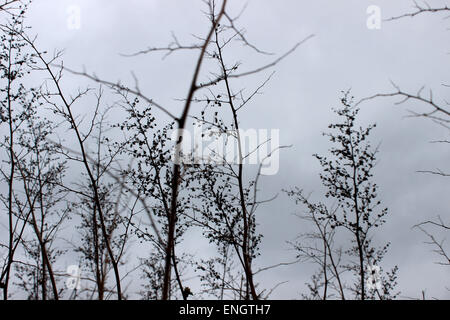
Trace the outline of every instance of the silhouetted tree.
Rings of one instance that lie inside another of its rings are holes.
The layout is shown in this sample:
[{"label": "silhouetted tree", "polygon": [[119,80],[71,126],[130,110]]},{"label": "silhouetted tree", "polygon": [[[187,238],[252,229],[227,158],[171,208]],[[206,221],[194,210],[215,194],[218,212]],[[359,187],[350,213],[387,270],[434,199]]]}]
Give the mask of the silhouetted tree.
[{"label": "silhouetted tree", "polygon": [[308,207],[310,217],[317,220],[320,238],[324,244],[324,248],[318,256],[323,258],[330,257],[331,267],[322,262],[323,278],[327,277],[326,270],[331,270],[334,277],[341,278],[332,263],[332,251],[329,245],[331,235],[340,230],[346,230],[351,236],[351,246],[347,247],[344,252],[348,258],[346,262],[345,269],[354,273],[358,279],[350,289],[358,299],[372,298],[375,294],[381,299],[394,298],[397,294],[391,291],[395,288],[396,267],[385,275],[379,274],[381,288],[374,287],[374,290],[368,290],[366,283],[372,279],[369,271],[380,263],[388,248],[389,244],[377,249],[373,244],[372,237],[376,235],[375,230],[385,223],[386,209],[379,208],[381,201],[377,200],[377,191],[378,187],[373,181],[373,169],[375,164],[378,148],[373,149],[368,139],[369,135],[376,125],[371,125],[366,128],[357,127],[356,120],[359,110],[352,106],[353,99],[347,91],[341,100],[343,107],[334,111],[342,120],[328,126],[334,131],[330,133],[324,133],[334,145],[330,150],[331,157],[314,155],[319,161],[323,169],[320,177],[327,190],[324,196],[336,202],[335,208],[329,211],[323,203],[313,204],[299,191],[293,191],[289,193],[295,196]]},{"label": "silhouetted tree", "polygon": [[[409,110],[410,116],[424,118],[430,120],[444,128],[450,131],[450,113],[449,102],[444,98],[439,99],[433,93],[432,87],[424,93],[426,86],[424,85],[416,92],[409,92],[401,89],[400,86],[392,82],[395,91],[387,93],[376,94],[372,96],[362,99],[358,104],[368,100],[383,97],[398,97],[402,99],[395,104],[398,105],[403,105],[409,102],[418,102],[422,109],[418,110]],[[435,232],[442,232],[445,234],[450,229],[450,225],[439,217],[434,221],[426,221],[413,226],[425,234],[429,240],[427,243],[433,246],[435,252],[447,261],[449,255],[444,244],[444,240],[438,240],[439,236],[432,232],[426,227],[434,227]],[[450,5],[433,6],[426,2],[413,1],[414,5],[414,10],[388,19],[388,21],[395,21],[407,18],[415,18],[415,17],[429,14],[441,16],[450,13]],[[450,177],[449,169],[438,168],[434,170],[419,170],[420,173],[430,174],[445,178]],[[448,146],[450,142],[448,138],[432,141],[432,143],[441,146]],[[449,88],[450,84],[443,82],[443,88]]]},{"label": "silhouetted tree", "polygon": [[[176,124],[172,127],[177,130],[175,139],[170,188],[170,193],[162,187],[169,203],[169,214],[165,214],[167,220],[164,245],[165,249],[165,269],[163,283],[162,300],[168,299],[171,283],[172,272],[176,272],[174,255],[178,228],[182,228],[177,225],[184,213],[180,208],[180,188],[187,179],[188,172],[182,158],[184,133],[193,103],[202,102],[199,96],[203,93],[212,95],[208,100],[230,106],[229,112],[233,119],[233,124],[230,128],[239,131],[238,111],[246,105],[259,91],[266,82],[247,97],[232,92],[231,79],[243,78],[265,71],[275,66],[299,47],[304,41],[308,40],[311,36],[300,42],[287,52],[267,64],[249,71],[239,72],[237,63],[228,67],[224,60],[222,52],[225,46],[235,39],[260,54],[267,54],[250,43],[245,37],[242,29],[236,28],[236,18],[232,18],[226,11],[228,1],[224,0],[219,7],[216,0],[205,1],[208,9],[206,14],[210,23],[207,35],[197,37],[200,41],[196,44],[187,46],[180,43],[174,35],[174,42],[167,47],[151,47],[130,56],[161,52],[165,52],[166,56],[177,51],[190,50],[196,50],[200,52],[191,81],[186,99],[181,100],[184,104],[180,117],[176,116],[154,99],[147,97],[140,89],[136,78],[135,89],[124,85],[120,82],[110,82],[84,72],[70,71],[74,74],[81,75],[94,81],[105,85],[127,97],[132,102],[131,96],[137,97],[148,105],[170,117]],[[239,253],[246,280],[246,288],[253,299],[257,299],[258,295],[253,282],[252,261],[256,255],[258,245],[260,237],[256,232],[255,211],[260,202],[254,199],[255,183],[251,182],[245,185],[242,162],[248,155],[239,147],[239,157],[235,175],[234,182],[225,182],[226,174],[220,173],[216,180],[221,187],[227,188],[226,184],[236,183],[238,188],[232,188],[238,192],[238,196],[233,198],[231,194],[223,195],[240,206],[232,209],[234,215],[239,216],[239,222],[226,232],[234,232],[240,237],[235,239],[235,250]],[[218,63],[218,73],[214,73],[212,79],[210,70],[203,67],[204,61],[209,58]],[[153,120],[154,115],[144,109],[143,114],[134,120],[141,120],[148,126]],[[223,95],[224,101],[216,97],[213,88],[221,85],[224,91]],[[210,169],[201,168],[200,173],[206,179]],[[136,147],[144,147],[148,143],[138,139]],[[159,230],[152,219],[153,234],[159,234]],[[142,156],[142,150],[135,150],[136,155]],[[144,127],[144,130],[136,131],[142,135],[142,131],[146,132],[150,128]],[[237,136],[238,145],[241,146],[242,140]],[[145,150],[143,157],[148,157],[149,153]],[[202,179],[197,174],[198,182],[203,183]],[[226,32],[223,37],[219,40],[219,34]],[[146,163],[147,166],[152,167],[152,163]],[[158,185],[152,189],[158,191]],[[229,203],[230,208],[235,204]]]},{"label": "silhouetted tree", "polygon": [[312,262],[319,265],[319,269],[311,278],[311,283],[307,284],[310,293],[302,296],[307,299],[317,299],[326,300],[333,297],[337,294],[342,300],[345,300],[345,293],[344,280],[340,275],[346,272],[346,268],[342,264],[343,252],[342,247],[336,248],[336,240],[335,242],[336,229],[330,219],[322,218],[331,216],[330,212],[334,213],[339,209],[336,207],[328,208],[322,203],[313,203],[309,198],[305,196],[302,190],[295,188],[294,190],[286,191],[289,197],[293,198],[297,205],[302,205],[307,208],[307,214],[297,216],[313,226],[313,231],[302,234],[295,241],[290,243],[294,249],[298,252],[297,258],[301,259],[301,261]]},{"label": "silhouetted tree", "polygon": [[[23,19],[26,7],[15,1],[6,1],[1,7],[1,14],[7,13],[6,21],[0,27],[2,33],[0,37],[1,42],[0,47],[1,92],[0,127],[7,132],[0,142],[4,160],[1,169],[1,181],[6,184],[7,196],[2,194],[0,198],[7,217],[6,229],[7,239],[2,239],[1,249],[6,251],[6,259],[2,262],[0,277],[0,287],[3,292],[3,300],[8,299],[8,290],[10,282],[12,265],[15,261],[15,256],[31,213],[30,209],[24,211],[25,215],[19,209],[15,200],[17,193],[16,186],[18,170],[16,157],[20,154],[16,151],[18,141],[17,132],[23,126],[28,118],[27,110],[34,108],[38,97],[37,93],[32,91],[24,85],[27,76],[35,66],[36,55],[26,49],[27,43],[17,34],[24,31]],[[12,9],[10,5],[18,5]]]},{"label": "silhouetted tree", "polygon": [[[17,130],[18,140],[17,146],[21,149],[15,155],[17,173],[17,179],[22,185],[23,196],[16,195],[16,203],[21,216],[27,216],[26,211],[31,212],[28,221],[36,239],[21,238],[26,254],[32,258],[30,262],[17,265],[18,278],[22,280],[21,284],[29,294],[29,298],[47,300],[47,298],[58,299],[59,295],[56,274],[53,265],[58,257],[65,251],[54,247],[59,232],[67,218],[68,211],[64,203],[68,192],[60,187],[66,170],[65,162],[60,156],[56,145],[48,141],[49,137],[55,133],[56,125],[47,120],[39,119],[36,105],[40,107],[41,103],[34,105],[25,112],[24,127]],[[27,278],[23,275],[33,276],[31,283],[37,284],[33,290],[27,289]],[[49,283],[52,290],[52,297],[47,294]]]},{"label": "silhouetted tree", "polygon": [[[138,97],[131,101],[122,93],[120,104],[124,108],[127,115],[126,119],[117,125],[123,132],[126,137],[125,154],[134,161],[129,168],[123,171],[123,175],[127,177],[127,183],[131,189],[139,190],[140,197],[145,198],[155,218],[159,232],[155,234],[155,229],[143,227],[139,221],[133,222],[134,230],[141,241],[148,241],[153,247],[150,257],[144,260],[146,266],[149,266],[149,261],[154,261],[158,254],[165,253],[165,246],[160,237],[168,237],[170,216],[171,216],[172,169],[173,143],[170,138],[175,124],[173,122],[159,129],[157,123],[150,106],[140,104]],[[183,261],[175,253],[176,245],[181,241],[184,234],[190,225],[190,221],[186,219],[185,213],[190,201],[190,196],[185,193],[189,183],[185,176],[186,172],[183,169],[178,183],[180,187],[177,198],[177,219],[171,258],[177,284],[182,297],[185,289],[178,271],[179,264]],[[147,287],[147,297],[154,297],[156,292],[163,294],[162,290],[154,283]],[[155,271],[161,272],[154,265]],[[152,283],[156,280],[149,277]],[[149,275],[148,269],[144,272]],[[173,293],[172,287],[168,290]],[[159,258],[164,259],[165,254]]]}]

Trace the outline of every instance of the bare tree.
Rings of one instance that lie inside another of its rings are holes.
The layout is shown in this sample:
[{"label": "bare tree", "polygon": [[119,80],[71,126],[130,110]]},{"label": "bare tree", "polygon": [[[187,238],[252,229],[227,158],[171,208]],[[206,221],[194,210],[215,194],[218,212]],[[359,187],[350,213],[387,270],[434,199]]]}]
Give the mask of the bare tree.
[{"label": "bare tree", "polygon": [[[436,234],[436,230],[439,233],[444,233],[450,231],[450,224],[443,221],[443,219],[439,216],[434,220],[430,220],[422,222],[414,226],[413,228],[417,229],[427,236],[428,240],[424,243],[433,248],[432,251],[434,253],[439,257],[439,261],[435,263],[442,266],[450,267],[450,254],[447,246],[445,242],[446,239]],[[449,287],[446,289],[450,291]]]},{"label": "bare tree", "polygon": [[[122,172],[123,176],[127,177],[127,183],[130,189],[139,190],[140,195],[145,198],[152,211],[152,215],[157,219],[159,232],[164,236],[168,237],[169,227],[169,217],[171,213],[172,171],[173,142],[169,138],[175,124],[173,122],[159,129],[157,123],[150,106],[142,106],[136,97],[132,102],[123,92],[119,92],[122,100],[117,103],[122,106],[127,114],[127,118],[116,125],[123,131],[126,137],[125,152],[127,156],[134,160],[132,166]],[[184,294],[185,289],[178,271],[178,266],[180,262],[175,254],[176,244],[180,242],[184,234],[190,225],[184,214],[191,198],[184,192],[179,192],[177,199],[177,224],[171,258],[177,285],[183,298],[187,298]],[[165,246],[156,235],[152,229],[144,228],[139,220],[133,223],[137,236],[144,241],[148,241],[154,247],[149,258],[144,259],[145,265],[149,266],[149,261],[154,261],[158,253],[165,253]],[[182,190],[187,190],[188,181],[183,170],[179,183]],[[153,284],[154,292],[159,292],[159,288]],[[154,296],[152,292],[147,292],[150,296]]]},{"label": "bare tree", "polygon": [[[47,60],[44,56],[46,52],[41,52],[35,45],[36,39],[30,39],[23,30],[19,32],[10,30],[26,42],[32,50],[37,58],[40,62],[40,66],[35,68],[39,71],[45,72],[50,78],[53,86],[53,90],[48,88],[43,94],[47,101],[53,108],[54,113],[61,116],[67,123],[72,131],[73,131],[81,153],[81,158],[73,159],[82,164],[87,175],[92,189],[92,199],[97,207],[102,235],[105,242],[110,261],[113,267],[116,284],[117,296],[120,301],[122,298],[121,281],[118,263],[115,258],[110,242],[108,231],[105,222],[105,217],[102,209],[99,188],[93,172],[93,168],[86,151],[86,141],[92,131],[92,126],[94,126],[97,113],[94,114],[94,120],[91,121],[91,127],[85,135],[80,131],[80,124],[77,120],[72,110],[73,105],[90,91],[89,89],[83,91],[79,91],[77,95],[73,98],[67,98],[63,91],[60,83],[62,76],[62,68],[54,70],[51,65],[61,58],[61,52],[57,52],[53,57]],[[55,97],[59,98],[59,103],[51,100]]]},{"label": "bare tree", "polygon": [[[213,45],[208,52],[208,57],[216,62],[218,71],[214,72],[218,79],[202,85],[203,96],[199,93],[193,102],[205,105],[200,116],[192,116],[196,121],[207,128],[202,136],[213,135],[217,139],[226,135],[225,144],[236,145],[237,149],[237,156],[230,161],[227,155],[219,152],[211,155],[212,159],[191,159],[195,163],[206,163],[199,166],[194,175],[199,190],[196,197],[201,200],[201,205],[195,205],[190,216],[198,226],[203,228],[208,239],[216,244],[222,254],[227,252],[227,257],[219,258],[219,263],[223,265],[225,273],[222,277],[221,292],[225,282],[224,278],[227,268],[226,261],[232,261],[229,248],[233,248],[235,257],[241,265],[245,277],[244,292],[244,298],[257,300],[261,297],[257,292],[252,265],[254,259],[259,255],[258,248],[261,238],[256,229],[256,209],[268,200],[257,200],[258,184],[261,173],[259,169],[255,178],[248,181],[244,171],[244,162],[253,154],[259,152],[260,147],[270,142],[264,141],[253,150],[245,150],[244,142],[245,137],[241,137],[241,127],[239,115],[252,99],[257,96],[270,79],[271,75],[259,86],[247,95],[244,89],[233,88],[233,80],[239,78],[264,71],[276,65],[296,49],[301,43],[297,44],[294,48],[265,66],[247,72],[239,73],[240,64],[226,62],[225,52],[234,40],[238,41],[251,48],[259,54],[266,54],[248,41],[236,24],[238,18],[232,18],[225,12],[226,21],[215,29],[211,41]],[[217,23],[214,13],[214,2],[211,2],[212,6],[209,17],[213,25]],[[215,272],[211,264],[206,270],[209,274],[209,280]],[[226,118],[232,119],[228,124]],[[210,260],[210,264],[215,262]]]},{"label": "bare tree", "polygon": [[[398,105],[404,105],[412,101],[419,102],[423,109],[419,111],[415,110],[408,110],[411,117],[421,117],[432,121],[438,125],[443,127],[450,131],[450,103],[444,98],[435,97],[432,87],[425,92],[425,86],[423,86],[416,92],[407,92],[401,89],[400,86],[392,82],[395,91],[388,93],[381,93],[362,99],[358,104],[362,103],[366,101],[382,97],[398,97],[402,99],[395,104]],[[437,227],[437,230],[445,232],[450,228],[438,217],[437,221],[425,221],[414,226],[414,228],[421,230],[429,239],[428,244],[433,245],[435,249],[433,251],[445,259],[448,256],[442,242],[437,240],[437,236],[433,234],[426,228],[432,226]],[[427,2],[423,1],[422,2],[414,1],[414,10],[388,19],[388,21],[394,21],[406,18],[413,18],[420,15],[431,14],[437,15],[450,13],[450,9],[448,5],[438,7],[432,6]],[[433,170],[420,170],[419,173],[431,174],[445,178],[450,176],[446,169],[437,168]],[[447,146],[450,142],[447,138],[434,141],[432,141],[433,144]],[[445,88],[450,88],[449,84],[445,83],[441,85]],[[448,19],[448,16],[443,17]]]},{"label": "bare tree", "polygon": [[441,257],[441,261],[436,263],[445,266],[450,266],[450,256],[445,247],[445,240],[438,240],[431,232],[426,229],[429,228],[436,228],[441,230],[446,231],[450,230],[449,224],[443,221],[441,217],[437,217],[436,221],[425,221],[421,223],[414,226],[416,228],[420,230],[427,236],[429,241],[425,243],[433,247],[434,247],[433,252],[437,254],[437,255]]},{"label": "bare tree", "polygon": [[[352,105],[353,98],[347,91],[341,101],[343,106],[335,111],[343,120],[330,125],[329,128],[336,131],[329,133],[324,133],[336,147],[332,147],[330,151],[332,158],[316,155],[324,171],[319,175],[323,184],[327,189],[325,197],[335,200],[336,204],[332,210],[328,210],[324,204],[312,204],[301,191],[291,192],[313,213],[313,221],[317,220],[319,224],[319,238],[323,241],[324,249],[320,249],[317,259],[321,259],[320,264],[323,268],[332,270],[332,275],[341,280],[340,273],[334,266],[338,265],[333,257],[331,248],[326,244],[330,242],[330,235],[342,229],[346,230],[351,236],[351,245],[344,252],[347,258],[345,268],[356,275],[358,279],[349,289],[354,293],[356,298],[363,300],[373,297],[374,292],[380,299],[393,298],[397,295],[391,291],[395,285],[396,274],[397,268],[386,274],[386,278],[381,277],[382,288],[368,289],[366,283],[370,278],[368,271],[371,266],[379,264],[386,252],[389,245],[379,248],[374,247],[372,238],[374,231],[384,223],[387,210],[378,208],[381,203],[377,198],[377,191],[378,187],[373,181],[373,169],[378,148],[373,149],[367,139],[375,125],[358,129],[355,122],[359,110]],[[325,257],[330,257],[331,267],[327,267],[325,263]],[[325,289],[328,281],[327,273],[323,272]],[[342,283],[339,279],[340,291],[343,289]],[[314,257],[315,253],[308,253]],[[327,233],[325,227],[329,228]],[[299,246],[302,251],[303,246]]]},{"label": "bare tree", "polygon": [[[26,251],[32,256],[36,257],[36,267],[28,271],[28,273],[37,274],[40,285],[42,299],[47,301],[47,274],[50,281],[53,299],[58,300],[59,294],[54,269],[52,264],[62,252],[51,248],[57,238],[58,232],[67,217],[68,210],[64,206],[63,201],[68,193],[57,186],[61,183],[66,168],[64,161],[58,156],[57,147],[47,141],[48,137],[53,134],[56,128],[50,121],[38,118],[35,106],[26,111],[25,128],[17,131],[19,137],[17,145],[20,147],[19,156],[15,154],[16,165],[19,179],[23,186],[24,201],[20,201],[20,196],[16,195],[17,208],[22,216],[26,216],[26,210],[31,213],[29,222],[36,236],[36,241],[27,241],[22,237]],[[23,273],[30,265],[20,265],[19,270]],[[40,292],[36,292],[33,297],[38,299]],[[33,269],[38,269],[37,273]]]},{"label": "bare tree", "polygon": [[302,190],[297,188],[290,191],[286,191],[289,197],[294,198],[296,204],[304,205],[307,209],[306,215],[298,215],[301,219],[310,223],[314,226],[314,231],[300,235],[296,241],[291,244],[298,253],[297,257],[304,261],[311,261],[319,266],[319,270],[312,277],[312,283],[308,285],[310,292],[310,298],[326,300],[334,296],[331,290],[335,291],[340,299],[345,300],[344,280],[340,278],[342,274],[346,272],[345,266],[341,265],[343,253],[342,248],[335,248],[335,239],[336,229],[330,219],[324,218],[332,216],[331,212],[336,213],[338,207],[329,209],[322,203],[316,204],[312,202],[304,195]]},{"label": "bare tree", "polygon": [[[111,270],[114,271],[114,265],[124,265],[123,258],[131,236],[131,230],[132,220],[137,211],[136,207],[137,199],[133,200],[125,192],[122,184],[112,180],[106,172],[117,170],[118,158],[123,149],[123,143],[113,142],[108,138],[111,127],[107,120],[108,113],[113,109],[109,107],[101,108],[103,91],[101,87],[96,95],[97,104],[88,135],[86,137],[86,145],[91,142],[94,150],[89,147],[89,153],[93,159],[89,159],[98,192],[103,215],[101,216],[93,199],[94,189],[88,176],[83,174],[83,180],[77,188],[73,187],[69,190],[76,195],[76,200],[71,203],[71,211],[81,216],[81,223],[78,227],[81,234],[81,243],[76,246],[76,251],[81,253],[85,269],[92,277],[83,276],[95,283],[95,289],[88,287],[83,289],[91,296],[96,293],[99,300],[105,299],[117,292],[117,282],[112,288],[108,286],[108,276]],[[59,144],[63,154],[71,159],[70,153]],[[107,231],[107,240],[102,235],[102,224]],[[112,261],[108,250],[108,244],[113,252]],[[125,277],[121,277],[122,282]]]},{"label": "bare tree", "polygon": [[[7,197],[1,196],[1,200],[7,215],[7,230],[8,238],[6,244],[2,244],[2,249],[7,249],[7,257],[2,266],[0,277],[0,286],[3,291],[3,300],[8,299],[8,290],[11,274],[11,268],[14,262],[14,257],[28,221],[31,212],[28,210],[24,217],[15,207],[15,187],[17,170],[16,159],[16,133],[23,124],[27,118],[26,110],[34,104],[36,98],[22,82],[33,66],[35,55],[29,53],[26,49],[26,43],[16,34],[24,30],[23,11],[19,15],[10,15],[10,20],[1,26],[2,33],[1,38],[1,64],[2,94],[0,114],[1,125],[7,127],[8,134],[1,141],[2,150],[6,153],[6,167],[1,168],[2,181],[7,184]],[[4,6],[11,4],[5,2]]]},{"label": "bare tree", "polygon": [[[217,26],[224,15],[227,2],[227,0],[223,0],[220,11],[217,14],[213,24],[211,25],[207,34],[200,45],[187,47],[174,48],[170,46],[167,48],[153,48],[145,51],[144,53],[148,53],[156,51],[174,51],[186,49],[198,49],[200,53],[197,60],[185,103],[180,116],[176,117],[165,108],[152,99],[142,94],[137,84],[135,89],[128,88],[120,83],[115,83],[103,80],[94,75],[90,75],[85,72],[72,72],[86,77],[120,91],[134,94],[172,118],[176,123],[179,134],[176,140],[175,151],[175,159],[172,171],[170,206],[170,213],[167,217],[168,224],[167,237],[165,245],[165,265],[163,282],[162,299],[169,300],[169,292],[171,281],[171,275],[173,268],[173,254],[175,246],[177,215],[178,194],[179,186],[181,179],[181,168],[179,156],[181,149],[182,137],[181,133],[185,128],[188,117],[195,92],[202,87],[198,82],[204,58],[212,36]],[[211,7],[213,1],[209,1],[207,6]]]},{"label": "bare tree", "polygon": [[202,260],[197,264],[197,268],[200,273],[200,279],[202,284],[203,290],[200,294],[206,294],[207,298],[213,296],[220,300],[228,299],[233,300],[244,300],[247,294],[245,286],[245,276],[239,264],[236,264],[233,258],[233,251],[235,250],[232,245],[226,242],[219,243],[218,249],[219,256]]},{"label": "bare tree", "polygon": [[[225,65],[222,54],[216,51],[221,51],[225,44],[219,44],[217,36],[224,28],[234,33],[226,42],[231,41],[235,38],[254,49],[258,53],[266,54],[247,41],[242,30],[238,29],[235,25],[235,20],[226,11],[227,0],[223,1],[220,7],[216,6],[216,1],[204,1],[208,7],[208,17],[211,25],[206,37],[198,37],[201,43],[192,45],[182,45],[174,35],[174,41],[167,47],[151,47],[129,56],[159,52],[164,52],[168,55],[176,51],[189,50],[199,50],[200,52],[186,99],[183,100],[184,106],[180,117],[176,117],[163,106],[141,92],[137,81],[134,89],[126,86],[119,82],[115,83],[101,79],[95,75],[91,75],[86,72],[77,72],[67,69],[73,73],[84,76],[96,82],[101,83],[117,91],[135,96],[162,112],[174,120],[178,134],[175,140],[175,155],[171,178],[170,205],[170,213],[167,217],[167,239],[165,245],[165,261],[164,284],[162,292],[162,299],[168,299],[171,280],[171,274],[173,270],[173,256],[175,244],[177,224],[180,215],[177,211],[179,202],[178,196],[180,184],[183,180],[183,166],[180,156],[182,152],[183,134],[189,116],[192,103],[199,101],[196,95],[203,89],[210,93],[211,88],[219,84],[223,84],[228,87],[227,102],[232,104],[230,111],[235,114],[234,126],[238,129],[240,125],[236,126],[238,109],[243,107],[253,95],[257,94],[258,90],[239,105],[234,105],[235,94],[231,94],[230,80],[255,74],[271,68],[297,49],[303,41],[299,43],[286,53],[264,66],[251,70],[239,73],[236,66],[231,69]],[[242,248],[243,262],[248,285],[253,298],[257,298],[255,286],[252,282],[250,243],[250,230],[255,227],[251,221],[254,217],[245,204],[245,195],[242,166],[237,175],[241,211],[244,215],[243,221],[243,237]],[[206,81],[200,82],[204,58],[212,58],[220,62],[219,67],[220,72],[210,77]],[[246,156],[241,151],[240,157],[242,161]],[[213,50],[217,52],[216,57],[212,55]],[[256,202],[253,207],[257,206]]]}]

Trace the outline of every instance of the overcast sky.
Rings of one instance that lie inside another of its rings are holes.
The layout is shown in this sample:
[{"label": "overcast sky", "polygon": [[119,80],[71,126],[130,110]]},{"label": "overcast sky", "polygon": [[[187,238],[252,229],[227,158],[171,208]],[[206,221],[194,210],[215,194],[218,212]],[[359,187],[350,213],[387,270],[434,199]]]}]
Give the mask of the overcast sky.
[{"label": "overcast sky", "polygon": [[[412,10],[412,1],[319,0],[309,1],[287,0],[250,0],[240,23],[247,31],[247,37],[262,49],[281,54],[310,34],[316,35],[276,67],[273,79],[242,115],[242,128],[280,128],[281,143],[294,147],[282,151],[280,171],[277,175],[264,178],[264,195],[280,194],[276,200],[262,208],[259,214],[260,230],[264,235],[260,259],[255,262],[258,267],[293,260],[294,254],[286,243],[307,228],[292,214],[301,211],[279,190],[296,186],[312,192],[315,199],[321,199],[322,190],[318,175],[320,168],[312,153],[325,154],[329,146],[326,138],[321,133],[335,117],[330,108],[339,106],[340,91],[351,88],[357,100],[377,93],[393,91],[390,79],[407,91],[416,92],[423,85],[433,88],[436,99],[440,101],[450,96],[441,84],[448,81],[450,43],[448,39],[450,22],[437,15],[427,15],[390,22],[383,22],[380,30],[369,30],[366,25],[368,5],[379,5],[383,19]],[[163,46],[170,42],[172,30],[183,43],[190,44],[195,41],[191,34],[204,35],[209,25],[200,10],[205,9],[201,0],[36,0],[28,17],[40,47],[50,51],[54,48],[65,49],[64,65],[79,70],[85,67],[103,78],[132,84],[131,70],[136,74],[143,92],[176,112],[182,105],[173,99],[186,96],[197,53],[179,53],[162,60],[160,55],[124,58],[119,53],[130,53],[152,46]],[[376,122],[378,126],[371,137],[374,144],[381,143],[375,177],[380,189],[380,198],[389,210],[388,221],[377,236],[378,241],[393,242],[383,264],[386,268],[399,265],[399,287],[403,297],[419,297],[424,289],[429,297],[450,298],[449,285],[450,269],[434,264],[437,259],[423,243],[425,236],[412,228],[414,224],[440,215],[449,216],[449,180],[441,177],[419,174],[418,170],[448,168],[450,149],[428,142],[448,138],[448,131],[427,120],[406,118],[408,109],[421,110],[420,105],[411,103],[395,106],[396,99],[375,99],[361,105],[361,119],[364,124]],[[259,279],[266,288],[289,279],[271,298],[299,298],[312,271],[309,265],[299,264],[274,270]],[[249,51],[228,52],[230,60],[240,60],[245,68],[269,61],[273,58],[241,54]],[[68,28],[68,8],[74,5],[81,9],[81,27],[73,31]],[[75,92],[81,79],[68,76],[65,85],[67,91]],[[245,86],[251,88],[261,82],[263,75],[246,79]],[[244,1],[230,0],[231,12],[238,12]],[[186,240],[186,246],[195,241],[194,237]],[[437,6],[447,1],[433,1]]]}]

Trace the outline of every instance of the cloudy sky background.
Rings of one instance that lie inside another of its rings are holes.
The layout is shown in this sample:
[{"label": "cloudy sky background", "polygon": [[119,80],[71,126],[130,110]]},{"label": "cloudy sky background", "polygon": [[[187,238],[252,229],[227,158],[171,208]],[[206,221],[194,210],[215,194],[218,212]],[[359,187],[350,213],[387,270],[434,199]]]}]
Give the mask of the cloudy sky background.
[{"label": "cloudy sky background", "polygon": [[[440,85],[448,80],[450,44],[448,40],[450,21],[442,15],[427,15],[390,22],[383,22],[380,30],[369,30],[366,26],[368,5],[379,5],[384,19],[413,10],[410,0],[385,1],[346,0],[284,1],[250,0],[240,23],[247,31],[246,36],[261,49],[281,54],[312,33],[316,35],[279,65],[272,80],[241,116],[242,128],[280,128],[281,143],[294,147],[282,151],[280,171],[276,176],[264,177],[262,197],[279,193],[276,200],[262,208],[259,214],[260,230],[264,235],[261,258],[255,263],[259,267],[293,260],[294,254],[286,243],[308,228],[292,214],[303,212],[279,190],[296,186],[313,193],[313,198],[321,199],[322,190],[318,174],[321,168],[311,154],[326,154],[329,143],[321,134],[335,117],[330,108],[339,106],[340,91],[351,88],[357,100],[377,93],[393,91],[390,79],[406,91],[415,93],[423,85],[432,88],[438,102],[448,97],[448,91]],[[191,34],[204,35],[209,26],[200,10],[206,9],[200,0],[95,0],[36,0],[29,14],[28,22],[39,36],[37,45],[44,50],[65,49],[64,64],[70,68],[80,70],[84,67],[105,79],[133,84],[130,72],[134,72],[144,93],[177,113],[181,111],[181,104],[173,99],[186,96],[197,54],[193,52],[176,53],[162,61],[160,54],[125,59],[118,53],[130,53],[152,46],[165,46],[171,41],[171,30],[185,45],[195,42]],[[449,201],[449,180],[442,177],[420,174],[415,171],[448,167],[450,149],[428,142],[448,138],[448,131],[427,120],[406,118],[408,109],[422,110],[421,105],[409,102],[401,106],[393,106],[398,99],[387,98],[370,101],[361,105],[361,124],[376,122],[378,126],[372,135],[372,142],[381,144],[375,178],[380,187],[380,198],[390,211],[387,223],[377,235],[379,241],[393,243],[384,263],[385,267],[399,266],[399,287],[403,297],[420,297],[422,289],[429,297],[450,298],[449,269],[432,263],[438,259],[423,242],[426,238],[419,231],[411,229],[414,224],[440,215],[448,217]],[[258,279],[265,288],[283,281],[290,281],[277,289],[272,298],[299,298],[313,270],[307,263],[271,270]],[[240,60],[246,69],[268,62],[273,58],[257,56],[249,50],[238,46],[238,50],[228,52],[228,60]],[[67,8],[73,4],[81,9],[81,29],[69,30],[67,26]],[[66,75],[65,90],[74,93],[80,84],[80,78]],[[197,236],[186,239],[185,246],[203,252],[209,248],[197,245]],[[266,74],[246,79],[245,86],[252,89],[261,82]],[[242,1],[230,0],[230,11],[237,13],[243,5]],[[89,110],[89,106],[79,105],[80,113]],[[433,1],[429,3],[438,6],[447,1]]]}]

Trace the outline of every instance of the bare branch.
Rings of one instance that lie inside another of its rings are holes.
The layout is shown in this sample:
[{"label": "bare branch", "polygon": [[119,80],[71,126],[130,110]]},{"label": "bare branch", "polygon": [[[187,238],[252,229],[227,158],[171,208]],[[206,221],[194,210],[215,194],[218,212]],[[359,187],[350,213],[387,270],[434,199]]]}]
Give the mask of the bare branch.
[{"label": "bare branch", "polygon": [[449,12],[450,8],[447,6],[440,7],[436,8],[431,7],[427,2],[424,2],[424,5],[420,5],[417,1],[414,1],[414,5],[415,11],[397,16],[392,17],[388,19],[385,20],[388,21],[396,20],[408,17],[412,18],[416,16],[428,13],[436,13]]}]

